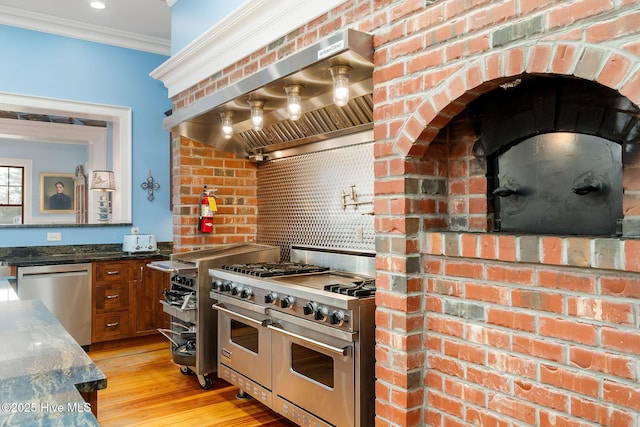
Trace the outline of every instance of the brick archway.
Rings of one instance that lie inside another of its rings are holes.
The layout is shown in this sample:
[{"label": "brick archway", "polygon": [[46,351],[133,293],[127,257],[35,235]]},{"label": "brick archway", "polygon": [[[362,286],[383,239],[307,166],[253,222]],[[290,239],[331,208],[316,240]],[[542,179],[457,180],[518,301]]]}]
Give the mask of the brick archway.
[{"label": "brick archway", "polygon": [[[604,280],[636,282],[635,265],[628,261],[638,244],[636,240],[606,242],[625,246],[615,255],[625,259],[625,266],[601,264],[592,260],[579,265],[566,261],[550,260],[551,254],[574,252],[577,241],[585,244],[578,252],[588,254],[588,246],[601,244],[596,240],[550,236],[527,236],[501,235],[472,231],[437,231],[428,229],[438,203],[425,196],[425,182],[445,178],[424,160],[428,157],[444,156],[441,144],[431,144],[443,128],[475,99],[522,75],[552,75],[574,77],[598,83],[618,92],[637,105],[640,100],[640,77],[633,73],[640,61],[630,52],[571,41],[553,41],[489,52],[462,65],[436,86],[422,94],[422,102],[403,121],[394,140],[377,144],[376,187],[376,230],[378,234],[377,279],[382,291],[377,297],[377,379],[378,418],[402,425],[437,425],[444,416],[460,416],[455,410],[467,404],[469,424],[499,424],[497,414],[504,414],[534,424],[528,414],[535,403],[504,393],[503,401],[486,407],[480,402],[462,404],[455,392],[475,393],[483,387],[493,390],[491,385],[477,386],[485,375],[493,379],[494,371],[482,368],[482,358],[474,359],[479,346],[486,346],[496,358],[510,362],[512,354],[491,341],[509,328],[518,337],[520,325],[511,316],[520,316],[522,310],[503,303],[500,298],[515,287],[524,294],[551,298],[520,276],[520,262],[532,262],[531,274],[564,274],[558,264],[583,269],[579,273],[592,280],[588,266],[619,269],[624,278],[616,278],[617,270]],[[580,412],[559,418],[563,421],[579,418],[607,425],[628,425],[635,415],[627,415],[613,406],[597,417]],[[517,386],[530,387],[534,382],[519,373],[515,363],[504,368],[505,373],[517,376]],[[522,305],[542,319],[553,318],[553,309]],[[527,361],[545,367],[546,354],[536,354]],[[592,344],[593,355],[620,351]],[[575,402],[604,408],[606,404],[586,399]],[[484,192],[487,184],[478,178],[474,183],[477,191]],[[460,367],[471,369],[476,377],[471,378],[459,372]],[[497,319],[483,316],[498,306]],[[608,298],[586,292],[581,298]],[[583,319],[573,319],[573,326],[582,325]],[[460,379],[446,382],[448,377]],[[570,365],[565,369],[578,371]]]},{"label": "brick archway", "polygon": [[618,91],[637,105],[640,101],[640,77],[634,71],[634,66],[639,62],[637,56],[624,52],[613,52],[609,49],[595,45],[567,42],[546,42],[528,46],[518,46],[497,52],[493,51],[471,61],[446,78],[441,84],[425,93],[424,100],[405,122],[394,144],[395,150],[409,157],[421,157],[426,151],[431,141],[444,126],[472,100],[510,80],[524,74],[550,74],[572,76],[596,82]]}]

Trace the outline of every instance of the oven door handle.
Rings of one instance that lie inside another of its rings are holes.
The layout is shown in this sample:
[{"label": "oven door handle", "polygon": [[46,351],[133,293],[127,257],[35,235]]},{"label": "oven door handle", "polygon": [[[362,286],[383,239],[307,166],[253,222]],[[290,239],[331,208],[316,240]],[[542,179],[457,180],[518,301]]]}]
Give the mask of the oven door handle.
[{"label": "oven door handle", "polygon": [[351,348],[351,346],[347,346],[342,348],[329,345],[313,339],[291,332],[285,330],[279,327],[272,325],[268,325],[267,327],[272,330],[280,333],[300,340],[304,342],[343,356],[349,355],[349,351]]},{"label": "oven door handle", "polygon": [[243,320],[260,326],[267,326],[271,323],[271,319],[268,318],[261,321],[252,318],[248,316],[243,315],[233,311],[226,308],[223,303],[217,303],[211,306],[213,309]]}]

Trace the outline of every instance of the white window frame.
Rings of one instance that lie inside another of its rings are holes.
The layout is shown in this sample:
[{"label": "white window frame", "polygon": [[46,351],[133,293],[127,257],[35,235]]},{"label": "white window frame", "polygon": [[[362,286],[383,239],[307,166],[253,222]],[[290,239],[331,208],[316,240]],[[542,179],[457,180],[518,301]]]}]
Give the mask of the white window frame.
[{"label": "white window frame", "polygon": [[32,209],[32,178],[31,180],[32,172],[32,160],[26,159],[0,158],[0,165],[12,167],[23,167],[23,173],[22,204],[23,208],[22,223],[27,224],[31,223],[32,219],[31,215]]}]

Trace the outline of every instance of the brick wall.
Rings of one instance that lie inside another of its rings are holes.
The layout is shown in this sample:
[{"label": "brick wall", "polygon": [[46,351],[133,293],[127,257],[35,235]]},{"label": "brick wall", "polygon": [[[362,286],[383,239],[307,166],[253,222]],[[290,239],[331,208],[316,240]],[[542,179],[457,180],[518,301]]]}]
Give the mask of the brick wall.
[{"label": "brick wall", "polygon": [[[560,1],[492,1],[466,2],[449,0],[422,7],[422,2],[400,2],[389,5],[387,25],[376,31],[375,105],[376,165],[376,227],[378,248],[396,248],[378,252],[377,371],[377,424],[393,426],[435,425],[638,426],[640,415],[638,378],[640,365],[638,241],[631,238],[594,239],[562,236],[523,236],[472,232],[490,231],[492,213],[487,203],[485,174],[471,153],[473,131],[457,134],[448,124],[463,111],[469,102],[523,74],[549,74],[573,76],[608,86],[638,104],[638,40],[640,8],[637,2]],[[635,236],[638,205],[636,183],[637,143],[624,146],[624,233]],[[406,245],[382,243],[404,241]]]},{"label": "brick wall", "polygon": [[[254,242],[257,230],[257,167],[247,160],[238,158],[234,155],[217,150],[210,146],[182,137],[175,137],[172,142],[172,186],[174,234],[173,245],[174,252],[183,252],[201,248],[207,245],[225,243]],[[203,189],[205,184],[209,190],[216,189],[218,211],[214,217],[214,233],[202,233],[198,231],[198,218]]]},{"label": "brick wall", "polygon": [[427,310],[425,344],[427,351],[424,381],[428,388],[424,418],[436,425],[455,425],[463,420],[469,424],[502,425],[508,420],[532,425],[579,425],[636,426],[640,409],[640,390],[637,385],[640,336],[637,331],[640,290],[639,266],[637,260],[638,241],[603,238],[548,236],[518,236],[444,232],[423,234],[420,246],[424,271],[424,305]]},{"label": "brick wall", "polygon": [[[636,104],[640,101],[640,3],[634,0],[351,0],[310,23],[175,97],[174,110],[240,79],[333,32],[348,27],[374,34],[375,50],[374,88],[375,220],[377,260],[376,426],[525,426],[638,426],[640,415],[640,332],[640,242],[628,236],[620,239],[591,239],[586,237],[497,235],[490,233],[491,212],[486,200],[486,180],[470,152],[473,134],[442,138],[441,130],[473,100],[522,74],[557,74],[593,81],[616,90]],[[624,174],[624,230],[639,229],[640,210],[637,144],[627,144]],[[192,192],[215,174],[194,177],[185,172],[174,197],[184,201],[184,209],[191,209],[187,194],[180,196],[182,189]],[[195,213],[177,215],[176,241],[193,237]],[[224,162],[223,154],[204,153]],[[241,161],[237,170],[252,169]]]}]

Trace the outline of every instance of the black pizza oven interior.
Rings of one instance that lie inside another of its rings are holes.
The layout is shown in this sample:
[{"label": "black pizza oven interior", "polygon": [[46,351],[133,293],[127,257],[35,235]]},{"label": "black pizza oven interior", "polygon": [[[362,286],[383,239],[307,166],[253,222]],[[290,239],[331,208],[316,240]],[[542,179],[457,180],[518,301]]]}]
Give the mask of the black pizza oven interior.
[{"label": "black pizza oven interior", "polygon": [[495,231],[549,234],[600,235],[620,235],[623,214],[622,201],[622,165],[625,160],[624,148],[636,143],[640,137],[639,108],[617,92],[596,83],[576,78],[531,76],[508,81],[474,100],[441,131],[436,141],[464,132],[472,133],[474,138],[473,153],[482,168],[486,170],[488,209],[493,218],[489,226]]}]

